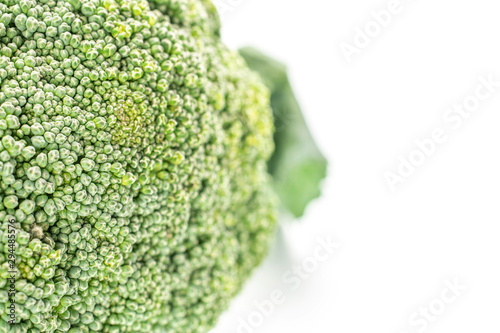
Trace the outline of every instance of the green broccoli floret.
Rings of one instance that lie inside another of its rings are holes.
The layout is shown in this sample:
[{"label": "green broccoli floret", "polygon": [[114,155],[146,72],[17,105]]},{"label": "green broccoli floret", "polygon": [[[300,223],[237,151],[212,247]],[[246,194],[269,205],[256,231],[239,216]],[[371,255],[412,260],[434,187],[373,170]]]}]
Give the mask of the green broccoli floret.
[{"label": "green broccoli floret", "polygon": [[[218,20],[213,6],[207,0],[0,0],[0,332],[161,332],[178,333],[207,332],[264,255],[275,228],[277,199],[270,189],[267,161],[273,150],[273,124],[268,91],[236,52],[230,51],[220,42]],[[9,220],[15,225],[15,266],[10,265]],[[10,322],[11,271],[15,271],[15,324]]]}]

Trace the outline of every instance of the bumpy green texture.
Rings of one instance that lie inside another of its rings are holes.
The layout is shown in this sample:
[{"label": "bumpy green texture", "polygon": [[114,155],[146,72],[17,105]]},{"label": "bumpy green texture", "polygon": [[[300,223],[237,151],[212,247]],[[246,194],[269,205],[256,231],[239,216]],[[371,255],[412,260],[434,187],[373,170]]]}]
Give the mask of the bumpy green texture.
[{"label": "bumpy green texture", "polygon": [[[276,200],[270,188],[266,162],[273,150],[273,125],[268,92],[236,52],[227,50],[218,37],[218,20],[212,5],[203,0],[171,0],[145,1],[123,0],[0,0],[0,315],[0,332],[161,332],[178,333],[207,332],[263,256],[274,233]],[[8,221],[13,219],[17,230],[15,248],[15,278],[16,324],[9,325],[9,270]]]}]

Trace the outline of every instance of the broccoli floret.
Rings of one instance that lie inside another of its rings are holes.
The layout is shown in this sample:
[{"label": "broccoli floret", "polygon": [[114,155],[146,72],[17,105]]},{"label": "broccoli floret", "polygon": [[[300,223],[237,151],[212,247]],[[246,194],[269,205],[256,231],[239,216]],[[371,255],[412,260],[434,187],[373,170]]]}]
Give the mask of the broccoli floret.
[{"label": "broccoli floret", "polygon": [[[207,332],[265,254],[276,224],[277,199],[271,189],[266,163],[273,151],[273,124],[268,91],[236,52],[228,50],[220,41],[218,20],[213,6],[207,0],[0,0],[0,332],[161,332],[178,333]],[[16,227],[15,265],[10,266],[9,221]],[[10,325],[11,272],[15,270],[15,323]]]}]

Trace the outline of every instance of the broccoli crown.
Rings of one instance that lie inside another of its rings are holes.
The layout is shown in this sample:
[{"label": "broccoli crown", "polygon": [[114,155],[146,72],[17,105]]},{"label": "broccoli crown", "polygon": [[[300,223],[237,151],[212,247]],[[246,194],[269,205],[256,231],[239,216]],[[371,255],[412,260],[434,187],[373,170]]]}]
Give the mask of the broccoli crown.
[{"label": "broccoli crown", "polygon": [[[220,42],[218,20],[212,5],[205,0],[0,0],[0,332],[157,332],[184,333],[208,331],[265,253],[275,226],[277,200],[270,189],[266,163],[273,149],[273,125],[268,92],[236,52],[230,51]],[[15,250],[9,246],[9,223],[15,224]],[[16,305],[15,323],[11,324],[9,305],[12,296]],[[11,289],[11,271],[15,272],[15,297]]]}]

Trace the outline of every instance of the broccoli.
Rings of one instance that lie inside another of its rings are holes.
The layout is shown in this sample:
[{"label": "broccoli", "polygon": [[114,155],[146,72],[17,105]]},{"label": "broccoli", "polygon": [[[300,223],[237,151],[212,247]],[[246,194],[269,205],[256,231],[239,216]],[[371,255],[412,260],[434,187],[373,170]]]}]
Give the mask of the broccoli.
[{"label": "broccoli", "polygon": [[[238,53],[227,49],[220,41],[218,19],[214,7],[206,0],[0,0],[0,332],[161,332],[178,333],[207,332],[266,252],[276,225],[278,200],[271,188],[267,162],[273,151],[273,121],[268,91],[256,73],[250,71]],[[14,296],[16,311],[13,325],[8,307]],[[15,227],[15,251],[11,245],[10,223]],[[15,276],[15,293],[11,289],[11,276]]]}]

